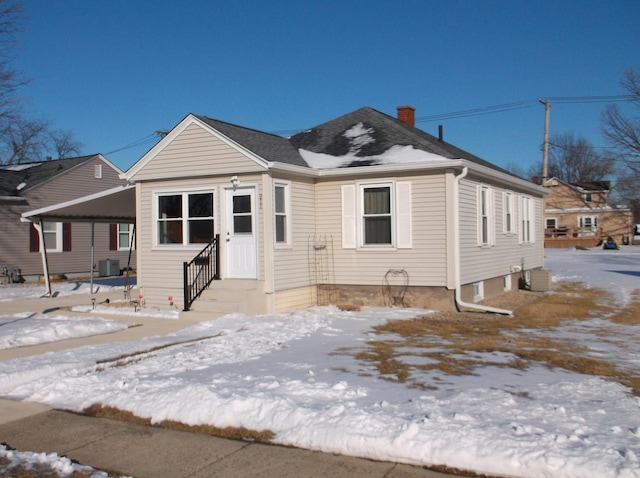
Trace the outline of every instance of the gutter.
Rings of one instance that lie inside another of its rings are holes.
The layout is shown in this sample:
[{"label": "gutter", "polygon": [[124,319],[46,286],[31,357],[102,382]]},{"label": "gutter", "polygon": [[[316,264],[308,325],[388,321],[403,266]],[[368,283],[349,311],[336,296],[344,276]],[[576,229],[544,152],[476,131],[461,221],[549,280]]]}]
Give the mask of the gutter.
[{"label": "gutter", "polygon": [[459,188],[460,182],[468,173],[468,167],[464,166],[461,173],[455,177],[454,206],[454,237],[455,283],[455,302],[459,310],[462,307],[476,310],[486,312],[509,316],[513,316],[513,311],[464,302],[461,297],[461,271],[460,248],[460,235],[459,212],[460,205],[459,196]]}]

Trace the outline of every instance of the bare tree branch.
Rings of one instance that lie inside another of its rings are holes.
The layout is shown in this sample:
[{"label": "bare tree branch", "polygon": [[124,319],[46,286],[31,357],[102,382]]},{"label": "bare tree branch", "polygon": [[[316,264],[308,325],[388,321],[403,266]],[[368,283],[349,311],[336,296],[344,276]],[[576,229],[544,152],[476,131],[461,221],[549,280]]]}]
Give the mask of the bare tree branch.
[{"label": "bare tree branch", "polygon": [[549,158],[549,174],[570,183],[600,181],[611,177],[615,172],[615,161],[610,157],[597,151],[588,140],[582,137],[575,137],[572,132],[553,135],[550,141]]},{"label": "bare tree branch", "polygon": [[49,137],[51,140],[57,158],[63,158],[81,155],[82,143],[76,140],[72,132],[63,130],[55,130],[49,132]]},{"label": "bare tree branch", "polygon": [[621,84],[633,97],[631,102],[635,111],[625,114],[620,109],[617,104],[611,104],[606,106],[601,115],[601,120],[603,128],[603,134],[607,142],[615,148],[629,168],[636,173],[640,173],[640,76],[632,69],[628,69],[625,74]]}]

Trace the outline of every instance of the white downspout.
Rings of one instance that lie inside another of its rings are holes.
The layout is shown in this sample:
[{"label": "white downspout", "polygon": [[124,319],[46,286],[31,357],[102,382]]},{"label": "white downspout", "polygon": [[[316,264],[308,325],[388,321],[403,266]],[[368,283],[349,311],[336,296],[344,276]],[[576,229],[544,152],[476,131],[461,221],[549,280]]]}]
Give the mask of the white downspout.
[{"label": "white downspout", "polygon": [[455,265],[454,269],[455,273],[455,301],[459,309],[463,307],[502,315],[513,316],[513,311],[464,302],[461,297],[461,270],[460,247],[460,226],[459,219],[460,215],[459,211],[460,205],[459,194],[460,186],[460,182],[468,173],[468,167],[464,166],[461,173],[455,177],[454,206],[453,210],[454,214],[454,255]]}]

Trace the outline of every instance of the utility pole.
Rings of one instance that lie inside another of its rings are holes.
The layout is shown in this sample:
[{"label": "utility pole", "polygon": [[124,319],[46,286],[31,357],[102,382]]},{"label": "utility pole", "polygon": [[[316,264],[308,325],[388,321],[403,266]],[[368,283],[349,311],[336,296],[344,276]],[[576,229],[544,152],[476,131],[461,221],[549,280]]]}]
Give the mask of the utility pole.
[{"label": "utility pole", "polygon": [[548,151],[549,141],[548,137],[549,131],[550,107],[551,105],[548,99],[543,100],[539,98],[540,103],[545,105],[545,116],[544,131],[543,154],[542,185],[546,182],[548,174]]}]

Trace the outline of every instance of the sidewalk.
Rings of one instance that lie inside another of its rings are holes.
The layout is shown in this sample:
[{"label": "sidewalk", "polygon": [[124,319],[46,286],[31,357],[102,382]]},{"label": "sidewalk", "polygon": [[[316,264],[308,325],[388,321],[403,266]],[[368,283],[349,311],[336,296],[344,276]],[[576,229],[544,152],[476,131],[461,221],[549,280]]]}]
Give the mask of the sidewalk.
[{"label": "sidewalk", "polygon": [[[135,477],[234,477],[301,477],[318,478],[335,477],[436,478],[448,476],[418,467],[386,462],[375,462],[369,460],[300,449],[230,440],[194,433],[183,432],[107,419],[89,417],[50,408],[36,403],[18,402],[0,399],[0,441],[18,450],[38,452],[56,453],[98,469]],[[135,340],[154,335],[165,335],[191,325],[191,321],[144,317],[110,316],[111,319],[139,323],[140,326],[109,334],[61,341],[34,346],[0,350],[0,361],[91,344]],[[1,313],[13,313],[25,311],[51,313],[61,308],[90,303],[90,298],[86,293],[50,298],[0,302]],[[98,301],[121,298],[122,293],[116,291],[96,295]]]},{"label": "sidewalk", "polygon": [[[227,477],[231,478],[252,477],[296,477],[321,478],[332,477],[407,478],[443,478],[448,476],[418,467],[385,462],[375,462],[369,460],[300,449],[230,440],[193,433],[182,432],[106,419],[88,417],[55,410],[50,410],[0,425],[0,441],[16,449],[50,453],[55,452],[85,465],[118,474],[142,478],[148,477],[181,478]],[[6,405],[0,402],[0,408]]]}]

